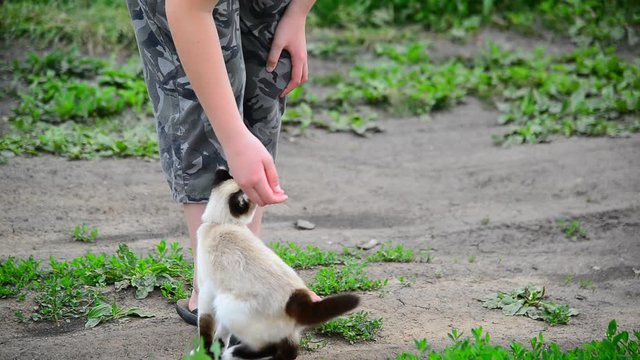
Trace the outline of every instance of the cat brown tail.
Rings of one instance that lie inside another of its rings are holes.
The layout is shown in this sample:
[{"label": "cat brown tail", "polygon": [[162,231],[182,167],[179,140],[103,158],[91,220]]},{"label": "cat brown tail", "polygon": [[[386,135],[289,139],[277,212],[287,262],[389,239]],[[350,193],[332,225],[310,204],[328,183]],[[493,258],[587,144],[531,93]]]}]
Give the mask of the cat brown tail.
[{"label": "cat brown tail", "polygon": [[296,320],[299,324],[308,326],[320,324],[351,310],[355,309],[359,304],[360,300],[358,296],[351,294],[342,294],[331,296],[324,298],[320,301],[315,302],[311,299],[309,290],[305,289],[296,289],[290,297],[286,305],[285,310],[286,314]]}]

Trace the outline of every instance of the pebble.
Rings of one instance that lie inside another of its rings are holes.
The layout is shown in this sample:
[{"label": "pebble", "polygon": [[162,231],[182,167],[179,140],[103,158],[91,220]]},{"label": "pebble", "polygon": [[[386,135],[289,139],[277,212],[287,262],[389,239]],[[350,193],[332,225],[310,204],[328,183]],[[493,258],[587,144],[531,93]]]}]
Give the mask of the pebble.
[{"label": "pebble", "polygon": [[317,226],[309,221],[301,219],[298,219],[295,224],[296,228],[300,230],[312,230]]},{"label": "pebble", "polygon": [[376,246],[380,244],[376,239],[372,239],[368,241],[363,243],[358,244],[357,247],[362,250],[367,250],[371,249]]}]

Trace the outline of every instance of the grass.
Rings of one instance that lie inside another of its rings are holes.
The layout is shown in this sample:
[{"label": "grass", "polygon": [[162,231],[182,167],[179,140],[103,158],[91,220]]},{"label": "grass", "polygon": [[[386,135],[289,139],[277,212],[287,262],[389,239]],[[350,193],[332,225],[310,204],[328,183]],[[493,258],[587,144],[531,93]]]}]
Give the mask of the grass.
[{"label": "grass", "polygon": [[403,24],[417,24],[431,31],[444,32],[456,39],[462,39],[482,26],[489,25],[517,30],[529,34],[561,34],[580,44],[603,43],[624,43],[632,46],[638,43],[637,32],[640,21],[637,15],[640,11],[640,4],[631,0],[623,0],[604,2],[593,0],[577,0],[573,1],[547,0],[538,1],[522,0],[509,1],[503,0],[465,1],[427,0],[396,0],[383,2],[350,0],[346,1],[326,0],[315,4],[313,11],[312,22],[323,26],[361,27],[366,26],[381,27]]},{"label": "grass", "polygon": [[373,341],[377,332],[382,328],[382,318],[378,318],[370,319],[368,311],[359,311],[348,316],[335,319],[328,322],[316,329],[317,333],[329,336],[338,336],[353,344],[366,341]]},{"label": "grass", "polygon": [[[546,342],[542,333],[530,340],[528,345],[513,340],[507,347],[492,344],[490,334],[486,332],[480,327],[471,329],[471,337],[463,337],[462,333],[454,328],[447,336],[452,342],[442,350],[433,349],[426,338],[414,340],[415,351],[399,353],[392,359],[399,360],[417,360],[428,359],[432,360],[477,359],[495,359],[514,360],[537,359],[576,360],[616,359],[626,359],[635,360],[640,358],[640,331],[628,331],[619,329],[616,321],[611,319],[603,339],[589,341],[575,348],[565,349],[555,342]],[[183,358],[183,360],[201,360],[212,359],[204,353],[202,341],[201,339],[198,347],[198,342],[194,342],[194,353]],[[220,349],[214,344],[215,359],[220,353]]]},{"label": "grass", "polygon": [[509,316],[526,316],[533,319],[539,320],[543,320],[551,325],[568,324],[572,316],[578,315],[578,311],[569,307],[568,305],[554,302],[545,299],[546,296],[544,288],[532,286],[514,289],[507,293],[503,292],[492,293],[481,299],[484,307],[491,309],[502,309],[503,314]]},{"label": "grass", "polygon": [[76,225],[71,232],[72,237],[74,241],[87,242],[95,242],[98,235],[98,228],[90,228],[85,224],[80,225]]},{"label": "grass", "polygon": [[271,242],[269,245],[276,254],[290,266],[297,269],[307,269],[318,266],[323,266],[337,264],[343,261],[337,253],[330,251],[325,251],[313,246],[307,246],[306,248],[302,248],[294,243],[292,242],[285,244]]},{"label": "grass", "polygon": [[565,234],[566,238],[573,239],[573,238],[580,239],[588,239],[588,235],[586,230],[582,227],[579,221],[575,220],[571,221],[562,220],[558,222],[562,229],[563,233]]},{"label": "grass", "polygon": [[414,262],[415,256],[412,250],[406,248],[401,244],[394,245],[390,244],[383,244],[376,252],[371,255],[367,256],[366,259],[369,262]]},{"label": "grass", "polygon": [[134,33],[128,13],[125,2],[110,0],[99,0],[95,1],[83,0],[64,0],[60,1],[46,0],[19,0],[3,3],[0,7],[0,16],[3,20],[0,24],[0,40],[9,43],[22,40],[34,46],[42,48],[52,46],[60,47],[69,46],[76,46],[90,53],[99,53],[117,51],[136,52]]},{"label": "grass", "polygon": [[372,280],[364,270],[367,267],[365,263],[354,261],[348,261],[341,267],[332,266],[319,269],[313,281],[307,286],[313,291],[322,296],[329,295],[341,292],[352,291],[368,291],[380,289],[387,284],[388,280]]},{"label": "grass", "polygon": [[120,245],[114,256],[89,254],[67,261],[60,261],[50,257],[47,269],[40,268],[40,263],[31,258],[20,261],[11,257],[0,263],[0,294],[4,297],[16,297],[20,300],[24,300],[24,294],[29,291],[33,292],[36,306],[30,317],[33,321],[44,320],[57,321],[70,318],[81,318],[90,315],[100,316],[101,320],[134,314],[140,316],[143,312],[121,309],[114,304],[110,304],[112,317],[107,316],[104,303],[105,294],[129,288],[134,289],[136,298],[143,299],[156,289],[161,289],[161,294],[171,301],[186,297],[188,293],[186,284],[190,284],[193,275],[192,264],[184,260],[181,248],[174,242],[169,248],[165,241],[161,241],[153,252],[144,257],[137,256],[124,244]]},{"label": "grass", "polygon": [[593,340],[573,349],[565,350],[554,342],[546,343],[542,333],[530,340],[530,349],[525,345],[516,341],[511,342],[508,348],[491,344],[491,336],[480,328],[471,329],[472,338],[462,338],[462,334],[454,329],[448,336],[453,342],[442,350],[432,350],[426,339],[414,340],[417,351],[413,352],[407,352],[396,355],[395,360],[410,360],[431,359],[435,360],[454,359],[503,359],[507,360],[528,359],[586,360],[605,359],[639,359],[640,331],[631,332],[618,330],[616,321],[612,320],[609,324],[605,338],[601,340]]},{"label": "grass", "polygon": [[42,56],[30,54],[24,62],[14,61],[11,67],[15,85],[12,93],[19,99],[9,118],[11,131],[0,139],[0,152],[10,153],[15,155],[49,153],[67,157],[71,159],[85,159],[99,157],[157,157],[157,138],[153,122],[145,120],[151,112],[141,68],[136,61],[121,65],[115,65],[114,61],[80,55],[77,51],[54,51]]}]

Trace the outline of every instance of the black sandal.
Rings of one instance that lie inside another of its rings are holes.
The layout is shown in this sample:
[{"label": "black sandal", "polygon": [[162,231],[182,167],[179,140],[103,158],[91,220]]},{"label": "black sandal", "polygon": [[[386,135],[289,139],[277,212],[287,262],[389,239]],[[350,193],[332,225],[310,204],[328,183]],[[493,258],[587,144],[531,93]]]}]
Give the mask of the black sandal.
[{"label": "black sandal", "polygon": [[181,318],[189,325],[197,326],[198,316],[198,310],[196,309],[189,311],[188,308],[188,299],[182,299],[177,301],[176,306],[176,311]]}]

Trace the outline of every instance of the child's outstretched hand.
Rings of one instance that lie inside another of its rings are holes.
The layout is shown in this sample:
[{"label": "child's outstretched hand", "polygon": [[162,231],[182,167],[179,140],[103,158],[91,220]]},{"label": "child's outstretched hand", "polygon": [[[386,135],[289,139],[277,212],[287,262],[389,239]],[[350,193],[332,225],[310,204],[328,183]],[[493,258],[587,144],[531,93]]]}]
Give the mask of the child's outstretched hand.
[{"label": "child's outstretched hand", "polygon": [[260,206],[264,206],[283,202],[287,200],[287,196],[280,186],[278,174],[273,159],[271,155],[260,141],[248,131],[241,135],[237,136],[229,147],[225,149],[225,153],[231,174],[240,187],[253,202]]}]

